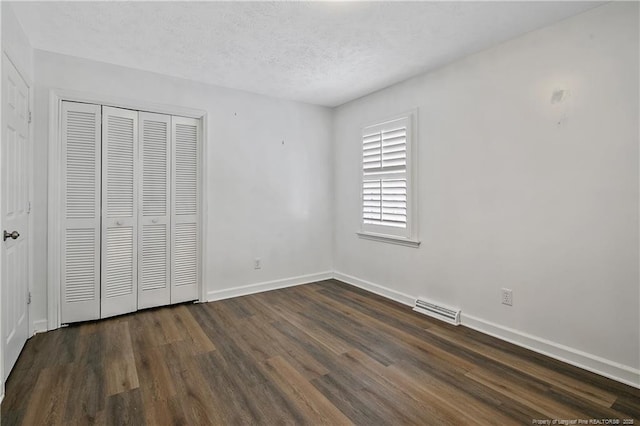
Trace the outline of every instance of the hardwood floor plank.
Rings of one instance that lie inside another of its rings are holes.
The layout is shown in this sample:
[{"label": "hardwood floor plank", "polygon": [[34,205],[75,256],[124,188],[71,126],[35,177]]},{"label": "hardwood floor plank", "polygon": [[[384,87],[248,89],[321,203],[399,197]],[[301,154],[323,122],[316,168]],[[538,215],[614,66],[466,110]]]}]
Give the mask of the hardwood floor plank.
[{"label": "hardwood floor plank", "polygon": [[497,414],[512,419],[505,424],[513,423],[522,423],[527,419],[540,419],[544,418],[543,414],[525,405],[521,404],[505,395],[474,381],[470,381],[465,376],[451,375],[437,369],[433,369],[422,363],[402,361],[395,365],[388,367],[389,370],[397,369],[449,397],[453,400],[467,401],[470,405],[462,407],[469,410],[481,410],[478,402],[492,408]]},{"label": "hardwood floor plank", "polygon": [[366,400],[362,399],[359,389],[354,389],[344,385],[336,375],[328,374],[313,380],[311,382],[325,397],[351,420],[354,424],[361,425],[391,425],[395,422],[389,418],[385,418],[385,413],[381,413],[377,410],[375,405],[367,404]]},{"label": "hardwood floor plank", "polygon": [[171,397],[166,400],[159,400],[148,403],[144,401],[145,411],[145,420],[147,425],[166,425],[181,426],[190,424],[183,408],[184,404],[180,401],[178,397]]},{"label": "hardwood floor plank", "polygon": [[310,337],[335,354],[341,354],[346,352],[350,349],[350,345],[327,332],[316,323],[301,316],[298,312],[285,308],[276,309],[273,305],[270,304],[267,298],[271,292],[263,294],[257,294],[252,297],[266,308],[272,310],[274,318],[272,322],[277,322],[286,321],[295,326],[306,330]]},{"label": "hardwood floor plank", "polygon": [[[189,346],[177,342],[163,346],[163,355],[171,376],[176,392],[176,402],[180,405],[188,424],[223,424],[224,419],[221,415],[221,406],[217,393],[212,393],[207,378],[202,372],[197,356],[201,356]],[[181,413],[176,410],[176,417]]]},{"label": "hardwood floor plank", "polygon": [[91,333],[82,333],[82,329],[80,329],[77,348],[78,352],[76,365],[80,371],[70,377],[71,383],[66,408],[65,419],[69,421],[82,418],[91,423],[99,417],[99,413],[105,409],[106,386],[104,370],[104,347],[105,341],[102,329],[96,329]]},{"label": "hardwood floor plank", "polygon": [[277,356],[267,360],[265,364],[268,372],[270,376],[281,389],[286,389],[288,397],[293,400],[306,416],[306,422],[317,424],[330,425],[345,425],[352,424],[348,418],[334,406],[304,377],[281,357]]},{"label": "hardwood floor plank", "polygon": [[627,396],[618,398],[611,407],[626,416],[636,419],[640,422],[640,399],[634,398],[625,397]]},{"label": "hardwood floor plank", "polygon": [[321,376],[329,372],[325,367],[301,348],[282,335],[271,332],[271,325],[253,317],[250,317],[243,320],[239,330],[239,334],[251,350],[254,356],[258,360],[263,361],[276,356],[282,357],[296,369],[301,374],[308,380]]},{"label": "hardwood floor plank", "polygon": [[74,418],[65,423],[65,425],[74,426],[101,426],[106,425],[107,421],[106,418],[106,414],[105,410],[103,410],[98,412],[94,415],[82,415],[79,417]]},{"label": "hardwood floor plank", "polygon": [[385,405],[392,405],[409,416],[405,422],[415,424],[424,422],[431,424],[457,424],[461,421],[467,424],[478,424],[475,419],[467,415],[464,411],[455,409],[435,393],[422,388],[413,381],[406,378],[398,381],[399,376],[394,374],[390,367],[384,367],[358,350],[353,350],[342,355],[347,367],[358,376],[369,376],[372,380],[371,389],[385,389],[384,395]]},{"label": "hardwood floor plank", "polygon": [[409,351],[417,351],[434,356],[446,362],[451,364],[464,371],[469,371],[473,368],[473,364],[456,355],[459,351],[452,351],[450,346],[446,346],[446,350],[429,340],[429,334],[426,333],[426,329],[415,330],[411,333],[405,331],[396,324],[390,324],[382,320],[369,311],[364,313],[358,309],[352,309],[352,305],[346,301],[342,300],[338,302],[328,297],[324,297],[325,291],[318,291],[318,298],[323,301],[324,305],[334,308],[333,310],[327,310],[327,315],[333,315],[337,312],[348,316],[363,326],[373,328],[376,332],[384,337],[385,342],[400,340],[396,346],[405,348]]},{"label": "hardwood floor plank", "polygon": [[185,340],[185,329],[179,326],[181,324],[176,319],[174,314],[178,307],[176,306],[166,306],[168,307],[157,308],[154,313],[157,319],[158,325],[162,331],[162,334],[164,338],[164,343],[169,343]]},{"label": "hardwood floor plank", "polygon": [[[504,365],[515,366],[520,370],[526,372],[529,376],[538,378],[561,389],[598,404],[609,407],[613,404],[616,399],[616,395],[603,389],[565,375],[563,375],[553,370],[530,361],[525,358],[520,356],[516,356],[493,347],[478,344],[469,339],[458,340],[458,345],[483,355],[491,359]],[[455,336],[455,331],[435,327],[425,331],[449,340]]]},{"label": "hardwood floor plank", "polygon": [[626,397],[640,400],[640,388],[635,388],[563,362],[532,351],[466,327],[456,327],[456,341],[471,341],[480,343],[483,347],[490,347],[498,349],[503,352],[526,359],[539,365],[551,369],[564,377],[569,377],[581,382],[595,386],[606,392],[612,393],[621,397]]},{"label": "hardwood floor plank", "polygon": [[[342,354],[350,349],[349,343],[337,338],[325,330],[318,324],[302,316],[299,312],[274,309],[273,312],[274,319],[269,326],[273,330],[273,323],[288,324],[293,327],[304,331],[307,338],[312,340],[325,349],[335,354]],[[291,347],[300,348],[301,346],[295,343],[297,339],[292,339],[288,338],[286,333],[274,333],[272,331],[266,335],[274,336],[277,339],[282,340],[282,344]],[[263,302],[267,308],[272,309],[272,307]],[[261,300],[258,294],[256,299]],[[326,371],[319,374],[326,374]]]},{"label": "hardwood floor plank", "polygon": [[21,423],[25,425],[64,424],[65,407],[66,407],[71,375],[76,366],[67,363],[62,365],[56,365],[42,369],[39,373],[37,380],[27,406],[24,412],[25,416]]},{"label": "hardwood floor plank", "polygon": [[174,382],[165,359],[164,347],[154,347],[144,351],[136,351],[134,355],[135,361],[142,397],[145,403],[150,403],[160,401],[166,401],[177,394],[174,386]]},{"label": "hardwood floor plank", "polygon": [[121,321],[106,323],[105,330],[105,340],[104,369],[106,381],[106,395],[113,395],[138,388],[139,384],[135,361],[129,329],[128,322]]},{"label": "hardwood floor plank", "polygon": [[640,394],[639,390],[549,358],[464,327],[455,327],[414,312],[408,307],[335,280],[326,281],[203,304],[187,304],[151,309],[103,320],[74,325],[34,336],[28,341],[8,379],[1,409],[2,425],[166,425],[304,425],[327,424],[390,425],[413,424],[532,424],[533,419],[633,420],[640,425]]},{"label": "hardwood floor plank", "polygon": [[24,409],[17,410],[5,413],[0,417],[0,423],[4,426],[17,426],[22,424],[23,419],[25,415]]},{"label": "hardwood floor plank", "polygon": [[543,390],[538,390],[534,388],[524,387],[507,380],[505,380],[481,369],[478,369],[465,375],[481,384],[505,395],[514,400],[530,407],[543,414],[545,418],[558,419],[575,419],[582,418],[583,413],[561,404],[551,398],[547,397]]},{"label": "hardwood floor plank", "polygon": [[139,389],[134,389],[111,395],[107,398],[106,411],[105,416],[107,425],[121,426],[122,425],[141,425],[145,424],[145,420],[144,407]]},{"label": "hardwood floor plank", "polygon": [[[421,381],[404,373],[394,365],[382,368],[364,354],[356,350],[343,355],[354,368],[362,368],[383,379],[382,383],[385,388],[389,387],[395,389],[414,401],[415,407],[420,407],[428,422],[443,423],[459,422],[462,418],[467,423],[476,423],[480,420],[488,420],[489,417],[478,416],[473,408],[469,409],[468,405],[458,403],[466,396],[455,393],[456,400],[446,397],[453,396],[453,392],[446,392],[446,384],[441,382],[434,386],[435,380]],[[493,412],[490,418],[500,420],[500,416]],[[479,404],[475,400],[474,406]]]},{"label": "hardwood floor plank", "polygon": [[206,335],[195,319],[186,305],[182,304],[175,307],[170,311],[172,316],[171,320],[174,321],[179,330],[179,332],[183,339],[190,339],[194,347],[194,351],[199,353],[212,351],[216,349],[214,344]]},{"label": "hardwood floor plank", "polygon": [[260,417],[260,412],[252,403],[246,393],[248,387],[239,387],[236,380],[232,377],[232,373],[226,368],[226,363],[218,353],[214,352],[200,356],[203,358],[199,364],[199,372],[205,380],[208,391],[213,395],[211,403],[215,408],[217,413],[221,418],[220,422],[228,424],[255,424]]}]

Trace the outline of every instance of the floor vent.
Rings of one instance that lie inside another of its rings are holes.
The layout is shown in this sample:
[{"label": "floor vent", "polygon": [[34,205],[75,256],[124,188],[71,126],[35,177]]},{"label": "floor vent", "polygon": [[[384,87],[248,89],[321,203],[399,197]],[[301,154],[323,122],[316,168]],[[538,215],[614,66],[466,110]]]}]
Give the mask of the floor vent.
[{"label": "floor vent", "polygon": [[415,302],[413,310],[427,315],[446,322],[455,325],[460,325],[460,316],[461,310],[457,309],[452,309],[426,300],[422,298],[418,298]]}]

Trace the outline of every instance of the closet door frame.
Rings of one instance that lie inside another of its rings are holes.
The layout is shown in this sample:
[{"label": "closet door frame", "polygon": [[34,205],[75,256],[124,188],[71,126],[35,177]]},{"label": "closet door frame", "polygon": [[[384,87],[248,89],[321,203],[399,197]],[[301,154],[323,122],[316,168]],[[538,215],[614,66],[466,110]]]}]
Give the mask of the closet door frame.
[{"label": "closet door frame", "polygon": [[[207,236],[207,221],[202,219],[207,217],[208,208],[207,195],[207,146],[208,134],[207,130],[208,116],[205,110],[188,108],[119,97],[60,89],[50,89],[49,94],[49,114],[48,193],[48,237],[47,250],[48,254],[47,269],[47,323],[46,330],[53,330],[61,327],[61,259],[60,250],[62,238],[62,181],[62,101],[85,103],[198,119],[200,123],[200,139],[198,147],[199,171],[199,227],[200,235]],[[205,262],[207,251],[206,238],[200,238],[199,255],[199,277],[198,302],[208,301],[206,287],[207,278]]]}]

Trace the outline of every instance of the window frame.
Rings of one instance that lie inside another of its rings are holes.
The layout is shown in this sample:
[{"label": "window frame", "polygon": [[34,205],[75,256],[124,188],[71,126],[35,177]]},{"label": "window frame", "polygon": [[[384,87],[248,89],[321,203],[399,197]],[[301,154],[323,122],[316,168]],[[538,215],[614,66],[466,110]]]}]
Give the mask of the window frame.
[{"label": "window frame", "polygon": [[[356,233],[360,238],[412,247],[418,247],[420,243],[418,236],[418,208],[417,161],[418,151],[417,147],[418,133],[417,119],[419,114],[416,108],[407,112],[390,117],[362,127],[359,140],[360,164],[360,180],[359,185],[360,191],[359,219],[360,229]],[[379,224],[369,224],[364,221],[364,185],[367,178],[371,179],[370,175],[365,178],[364,163],[364,136],[377,131],[382,131],[386,128],[390,128],[395,123],[402,120],[406,121],[406,170],[403,175],[406,180],[406,228],[400,228]]]}]

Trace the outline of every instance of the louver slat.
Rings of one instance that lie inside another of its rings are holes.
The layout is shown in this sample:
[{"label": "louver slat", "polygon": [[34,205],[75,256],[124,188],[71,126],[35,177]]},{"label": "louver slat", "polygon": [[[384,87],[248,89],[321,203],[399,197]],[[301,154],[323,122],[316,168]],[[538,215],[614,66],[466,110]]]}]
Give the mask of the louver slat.
[{"label": "louver slat", "polygon": [[96,253],[96,241],[94,229],[66,229],[66,245],[64,267],[64,272],[66,278],[64,288],[64,298],[67,303],[82,302],[96,300],[97,296],[95,257]]},{"label": "louver slat", "polygon": [[175,261],[175,276],[174,285],[178,287],[181,286],[195,286],[197,283],[197,244],[196,223],[184,223],[176,225]]},{"label": "louver slat", "polygon": [[143,291],[162,289],[167,288],[167,281],[166,277],[168,268],[167,261],[167,227],[164,223],[157,225],[145,225],[143,228],[141,254],[141,280],[140,285]]},{"label": "louver slat", "polygon": [[133,256],[133,245],[134,237],[132,227],[120,228],[113,227],[107,230],[106,241],[106,258],[105,273],[103,279],[103,298],[111,298],[133,294],[134,290],[134,281]]},{"label": "louver slat", "polygon": [[198,216],[199,204],[199,190],[198,186],[199,166],[198,159],[200,135],[200,129],[198,120],[179,117],[172,117],[172,126],[173,148],[172,154],[173,172],[173,196],[171,259],[171,303],[177,303],[197,299],[200,277],[200,260]]},{"label": "louver slat", "polygon": [[143,205],[142,210],[144,216],[165,216],[167,213],[167,205],[168,183],[167,169],[168,163],[167,159],[168,149],[168,122],[149,120],[142,120],[142,135],[143,187]]},{"label": "louver slat", "polygon": [[132,217],[134,201],[134,118],[115,116],[109,115],[105,121],[109,136],[106,160],[108,164],[107,169],[107,215],[111,217]]},{"label": "louver slat", "polygon": [[406,173],[406,137],[407,133],[406,128],[398,128],[388,131],[382,130],[375,134],[371,134],[363,136],[363,172],[365,176],[374,174],[387,173]]},{"label": "louver slat", "polygon": [[378,180],[370,180],[364,181],[363,188],[363,219],[365,223],[383,225],[397,227],[402,227],[406,226],[407,205],[407,194],[406,179],[400,179],[388,180],[380,179]]},{"label": "louver slat", "polygon": [[63,209],[62,218],[63,228],[61,246],[61,322],[65,323],[95,319],[100,317],[100,189],[101,175],[100,164],[101,160],[100,139],[100,106],[68,102],[62,102],[62,189]]},{"label": "louver slat", "polygon": [[181,215],[196,215],[197,209],[197,126],[191,125],[186,125],[177,123],[175,126],[175,147],[176,151],[175,166],[176,194],[175,192],[176,208],[176,214]]},{"label": "louver slat", "polygon": [[137,309],[137,276],[138,272],[137,241],[137,202],[138,190],[137,186],[138,166],[137,156],[138,142],[138,113],[134,111],[103,106],[102,146],[103,158],[102,164],[104,177],[102,194],[103,212],[102,225],[101,314],[102,318],[134,311]]},{"label": "louver slat", "polygon": [[96,150],[99,146],[99,140],[96,140],[96,112],[68,111],[66,115],[67,136],[66,141],[66,195],[65,199],[66,205],[66,218],[71,219],[91,219],[96,217],[96,201],[97,195],[95,190],[96,186]]}]

